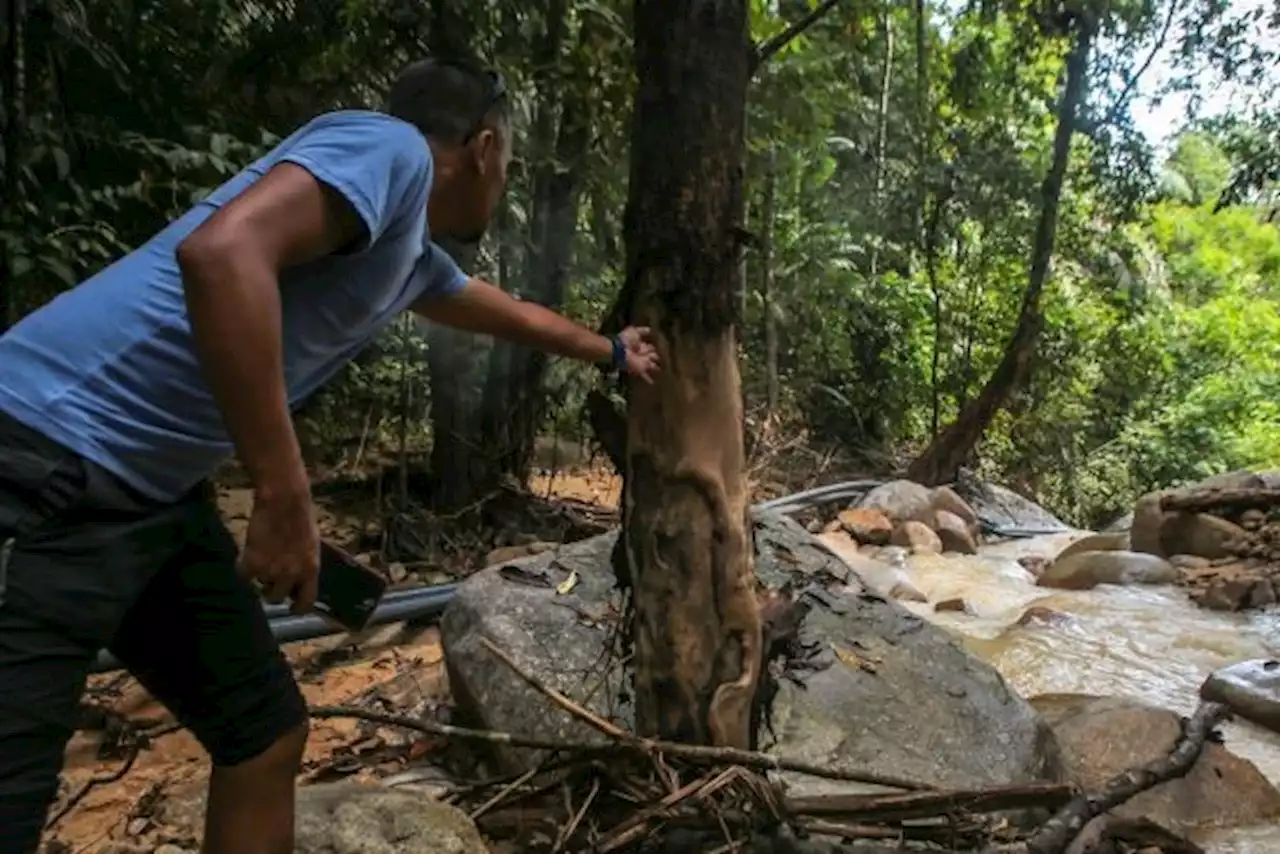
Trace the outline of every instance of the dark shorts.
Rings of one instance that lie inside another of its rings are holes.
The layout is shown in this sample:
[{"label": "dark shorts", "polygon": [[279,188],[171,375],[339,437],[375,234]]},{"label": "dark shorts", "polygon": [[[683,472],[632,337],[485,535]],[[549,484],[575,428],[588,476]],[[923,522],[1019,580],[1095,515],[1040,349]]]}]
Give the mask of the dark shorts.
[{"label": "dark shorts", "polygon": [[29,854],[36,850],[46,811],[56,792],[65,747],[78,717],[78,705],[90,667],[100,649],[106,648],[199,739],[217,765],[231,766],[249,760],[306,722],[306,706],[269,626],[254,588],[235,574],[236,546],[217,513],[211,489],[201,488],[175,504],[160,504],[141,496],[113,475],[0,414],[0,854]]}]

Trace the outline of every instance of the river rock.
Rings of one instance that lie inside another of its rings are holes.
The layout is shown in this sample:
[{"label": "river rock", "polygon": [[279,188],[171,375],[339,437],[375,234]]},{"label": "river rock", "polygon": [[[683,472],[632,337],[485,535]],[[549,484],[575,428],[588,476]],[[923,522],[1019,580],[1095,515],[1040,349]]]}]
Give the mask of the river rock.
[{"label": "river rock", "polygon": [[1161,530],[1167,514],[1160,506],[1165,492],[1154,492],[1140,497],[1135,504],[1130,532],[1130,547],[1133,551],[1156,555],[1164,556],[1161,540]]},{"label": "river rock", "polygon": [[295,854],[488,854],[488,848],[472,821],[457,807],[440,803],[414,791],[343,783],[302,787],[298,793]]},{"label": "river rock", "polygon": [[1072,555],[1089,551],[1110,551],[1127,550],[1129,546],[1129,539],[1128,532],[1105,532],[1088,535],[1071,543],[1056,556],[1056,560],[1061,560]]},{"label": "river rock", "polygon": [[1134,512],[1131,510],[1118,517],[1108,524],[1102,530],[1103,533],[1127,533],[1131,530],[1134,519]]},{"label": "river rock", "polygon": [[1007,529],[1017,531],[1052,533],[1071,530],[1067,525],[1043,507],[1007,488],[996,484],[983,482],[972,477],[963,477],[955,483],[954,491],[972,507],[984,530]]},{"label": "river rock", "polygon": [[[1014,693],[995,670],[966,651],[944,631],[868,589],[844,563],[789,518],[766,512],[753,516],[757,578],[771,589],[790,584],[811,605],[800,626],[800,639],[815,651],[817,669],[796,674],[803,688],[783,678],[771,708],[771,728],[762,727],[760,748],[777,755],[828,765],[854,767],[956,787],[1056,778],[1058,768],[1053,737],[1027,703]],[[596,741],[603,736],[558,709],[485,650],[481,642],[486,636],[537,678],[630,728],[634,712],[630,704],[613,705],[615,691],[597,691],[589,702],[581,699],[592,685],[612,629],[606,615],[614,581],[609,562],[615,534],[574,543],[522,563],[520,574],[486,568],[463,582],[443,618],[441,630],[450,683],[460,715],[481,727],[549,738]],[[541,757],[529,750],[496,746],[497,764],[518,770]],[[796,792],[848,790],[849,786],[784,774]],[[567,594],[558,594],[554,586],[574,572],[579,583]]]},{"label": "river rock", "polygon": [[1264,727],[1280,732],[1280,661],[1272,659],[1247,661],[1218,670],[1209,677],[1201,688],[1201,695],[1204,699],[1225,704],[1242,717]]},{"label": "river rock", "polygon": [[962,518],[948,510],[937,510],[935,514],[935,532],[940,541],[942,552],[950,552],[973,555],[977,553],[977,546],[970,528]]},{"label": "river rock", "polygon": [[932,506],[936,512],[948,512],[962,519],[972,534],[977,535],[980,530],[980,521],[974,509],[952,489],[946,486],[935,488],[932,492]]},{"label": "river rock", "polygon": [[1101,584],[1170,584],[1179,580],[1179,572],[1168,561],[1154,555],[1125,551],[1085,551],[1054,561],[1037,581],[1040,586],[1072,590],[1086,590]]},{"label": "river rock", "polygon": [[840,513],[838,519],[839,525],[861,544],[884,545],[889,543],[893,528],[893,524],[883,512],[873,508],[851,508]]},{"label": "river rock", "polygon": [[[1176,713],[1126,698],[1102,698],[1083,695],[1046,695],[1030,700],[1056,733],[1071,780],[1086,790],[1094,791],[1114,775],[1167,756],[1181,736],[1181,721]],[[1220,744],[1208,743],[1196,764],[1184,778],[1166,782],[1120,806],[1112,814],[1133,818],[1144,817],[1171,829],[1183,831],[1209,825],[1234,826],[1262,824],[1280,817],[1280,793],[1252,763],[1235,755]]]},{"label": "river rock", "polygon": [[913,554],[940,554],[943,550],[943,544],[938,535],[928,525],[917,521],[910,520],[896,524],[891,537],[891,544],[909,549]]},{"label": "river rock", "polygon": [[1201,513],[1166,514],[1160,529],[1160,554],[1165,555],[1183,554],[1194,555],[1214,560],[1234,555],[1234,546],[1244,541],[1248,536],[1246,531],[1234,523],[1210,514]]},{"label": "river rock", "polygon": [[858,503],[858,508],[877,510],[894,522],[915,521],[928,524],[934,509],[932,490],[926,487],[909,480],[894,480],[876,487],[866,494]]}]

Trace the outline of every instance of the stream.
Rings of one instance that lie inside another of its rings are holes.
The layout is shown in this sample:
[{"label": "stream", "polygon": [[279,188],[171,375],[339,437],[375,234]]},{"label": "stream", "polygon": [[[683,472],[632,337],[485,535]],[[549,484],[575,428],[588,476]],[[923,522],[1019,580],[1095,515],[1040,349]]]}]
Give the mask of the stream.
[{"label": "stream", "polygon": [[[1213,670],[1244,660],[1280,655],[1280,616],[1227,614],[1197,608],[1180,588],[1103,586],[1089,591],[1059,591],[1040,587],[1016,559],[1028,555],[1053,556],[1086,532],[1075,532],[989,545],[976,556],[909,556],[898,565],[901,572],[930,602],[901,602],[903,606],[954,634],[976,655],[994,666],[1017,692],[1026,697],[1049,693],[1078,693],[1132,697],[1188,715],[1196,706],[1200,685]],[[1272,782],[1280,786],[1280,736],[1245,722],[1233,722],[1222,729],[1228,749],[1252,761]],[[1280,850],[1280,825],[1215,830],[1196,837],[1209,854],[1274,854]],[[839,535],[823,535],[823,540],[860,572],[867,563],[850,540]],[[1054,625],[1038,621],[1024,628],[1015,624],[1032,604],[1069,615]],[[934,612],[933,603],[955,598],[964,599],[971,613]]]}]

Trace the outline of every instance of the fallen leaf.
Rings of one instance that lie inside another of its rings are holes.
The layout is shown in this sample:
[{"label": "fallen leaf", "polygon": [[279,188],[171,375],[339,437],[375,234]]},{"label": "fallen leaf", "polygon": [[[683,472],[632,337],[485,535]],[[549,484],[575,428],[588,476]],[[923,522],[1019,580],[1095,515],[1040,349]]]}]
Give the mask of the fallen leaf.
[{"label": "fallen leaf", "polygon": [[556,587],[557,594],[562,595],[566,595],[572,591],[578,582],[578,575],[576,570],[570,572],[569,576]]},{"label": "fallen leaf", "polygon": [[851,650],[832,643],[831,646],[837,658],[843,663],[849,666],[858,668],[868,673],[873,674],[877,672],[878,661],[870,658],[866,658]]}]

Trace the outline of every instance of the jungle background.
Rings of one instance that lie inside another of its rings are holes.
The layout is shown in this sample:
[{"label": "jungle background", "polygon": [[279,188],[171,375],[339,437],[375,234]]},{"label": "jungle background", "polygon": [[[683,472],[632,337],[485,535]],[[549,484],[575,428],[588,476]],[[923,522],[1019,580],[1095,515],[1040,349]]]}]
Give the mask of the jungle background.
[{"label": "jungle background", "polygon": [[[1100,525],[1149,490],[1236,468],[1280,466],[1280,106],[1274,73],[1280,5],[1214,0],[1113,0],[1098,14],[1097,36],[1083,53],[1071,34],[1072,6],[1038,0],[751,2],[751,35],[763,45],[821,5],[834,7],[760,66],[749,91],[742,256],[740,345],[750,474],[766,489],[856,472],[903,471],[956,419],[976,419],[980,429],[947,459],[1029,495],[1077,525]],[[480,247],[451,247],[465,268],[593,326],[605,319],[623,286],[633,69],[630,4],[614,0],[425,0],[7,0],[1,37],[2,188],[0,195],[0,330],[113,261],[318,111],[378,104],[398,68],[430,51],[478,55],[501,69],[515,95],[517,169],[499,217]],[[550,469],[593,465],[585,399],[603,383],[597,370],[405,319],[387,332],[297,416],[313,466],[326,477],[359,478],[385,469],[387,487],[447,518]],[[1070,57],[1080,58],[1080,85],[1070,90]],[[1064,121],[1072,148],[1055,162]]]}]

